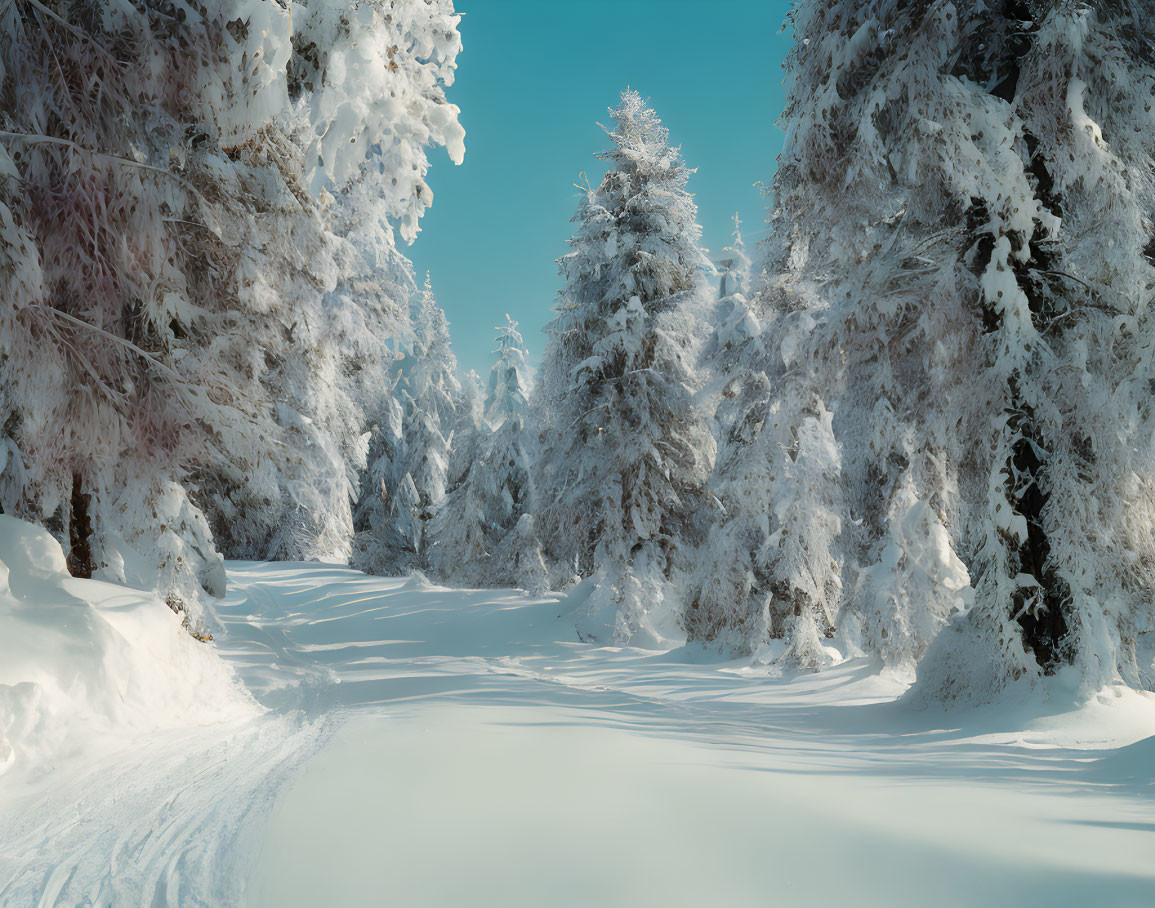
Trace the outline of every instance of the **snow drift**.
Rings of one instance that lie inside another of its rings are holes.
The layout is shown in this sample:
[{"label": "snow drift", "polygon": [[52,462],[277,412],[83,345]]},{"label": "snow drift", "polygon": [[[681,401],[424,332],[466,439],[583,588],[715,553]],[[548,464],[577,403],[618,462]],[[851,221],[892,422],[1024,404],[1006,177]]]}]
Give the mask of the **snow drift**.
[{"label": "snow drift", "polygon": [[43,528],[0,514],[0,773],[21,762],[31,769],[50,760],[86,752],[103,741],[120,743],[154,730],[240,719],[256,714],[260,709],[213,650],[189,637],[176,614],[152,594],[109,583],[71,578],[59,543]]}]

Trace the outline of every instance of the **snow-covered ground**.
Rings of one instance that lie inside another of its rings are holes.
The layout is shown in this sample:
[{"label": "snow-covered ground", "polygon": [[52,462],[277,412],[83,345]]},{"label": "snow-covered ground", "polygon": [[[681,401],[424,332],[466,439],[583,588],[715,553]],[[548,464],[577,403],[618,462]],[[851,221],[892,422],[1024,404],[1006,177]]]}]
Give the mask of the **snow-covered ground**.
[{"label": "snow-covered ground", "polygon": [[502,592],[445,590],[413,581],[373,578],[333,566],[236,563],[230,567],[231,594],[219,611],[228,631],[215,644],[265,710],[237,708],[213,725],[198,714],[164,728],[133,724],[122,744],[40,750],[0,776],[0,905],[403,905],[407,906],[1128,905],[1155,905],[1155,697],[1129,692],[1105,695],[1081,708],[1029,699],[963,714],[911,708],[894,700],[904,685],[854,661],[822,674],[781,678],[687,649],[660,654],[577,643],[566,603]]}]

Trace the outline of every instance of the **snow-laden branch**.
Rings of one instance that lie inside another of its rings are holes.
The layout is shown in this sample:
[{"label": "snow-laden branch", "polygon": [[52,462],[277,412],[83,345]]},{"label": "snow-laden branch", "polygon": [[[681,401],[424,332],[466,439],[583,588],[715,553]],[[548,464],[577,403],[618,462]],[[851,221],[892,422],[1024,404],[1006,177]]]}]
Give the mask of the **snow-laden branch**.
[{"label": "snow-laden branch", "polygon": [[0,130],[0,138],[12,139],[30,144],[48,144],[61,146],[81,154],[108,159],[129,167],[152,172],[172,178],[195,191],[195,187],[181,176],[167,169],[144,163],[122,156],[86,148],[70,140],[44,135]]}]

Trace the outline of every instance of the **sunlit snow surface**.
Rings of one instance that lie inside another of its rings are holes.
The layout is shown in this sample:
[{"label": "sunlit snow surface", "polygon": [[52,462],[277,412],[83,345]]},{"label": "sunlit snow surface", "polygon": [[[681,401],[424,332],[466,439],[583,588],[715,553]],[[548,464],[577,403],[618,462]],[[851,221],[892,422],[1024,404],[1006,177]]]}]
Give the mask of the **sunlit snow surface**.
[{"label": "sunlit snow surface", "polygon": [[1155,905],[1155,697],[1132,693],[1104,697],[1082,708],[1025,701],[964,714],[914,710],[891,701],[904,687],[853,661],[823,674],[781,678],[687,650],[658,654],[577,644],[564,603],[528,599],[517,593],[450,591],[410,581],[372,578],[334,566],[232,564],[231,593],[220,613],[229,630],[217,645],[268,712],[258,719],[168,733],[79,767],[71,762],[0,781],[0,904],[521,906]]}]

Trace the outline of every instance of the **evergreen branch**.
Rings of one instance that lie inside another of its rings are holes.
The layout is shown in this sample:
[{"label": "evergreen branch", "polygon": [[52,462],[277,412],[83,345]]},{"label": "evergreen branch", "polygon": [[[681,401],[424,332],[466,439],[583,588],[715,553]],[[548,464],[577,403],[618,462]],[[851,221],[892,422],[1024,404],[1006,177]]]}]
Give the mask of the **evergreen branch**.
[{"label": "evergreen branch", "polygon": [[[88,373],[93,382],[95,387],[102,389],[106,396],[115,404],[122,405],[125,401],[125,395],[109,386],[99,374],[88,358],[83,355],[78,347],[63,336],[56,327],[49,325],[47,329],[71,354],[84,371]],[[48,308],[34,304],[35,308]]]},{"label": "evergreen branch", "polygon": [[211,228],[204,224],[198,222],[177,218],[163,218],[161,222],[171,224],[181,224],[202,229],[216,236],[216,232]]},{"label": "evergreen branch", "polygon": [[128,340],[75,317],[54,307],[39,303],[34,303],[24,307],[43,310],[76,326],[84,328],[130,350],[152,364],[179,384],[183,385],[187,384],[186,380],[176,372],[153,355]]},{"label": "evergreen branch", "polygon": [[45,135],[24,133],[0,130],[0,138],[7,138],[31,144],[48,144],[61,146],[82,154],[109,159],[131,167],[171,177],[195,192],[195,188],[184,178],[170,170],[141,162],[122,156],[85,148],[70,140]]},{"label": "evergreen branch", "polygon": [[118,59],[91,36],[75,26],[37,0],[24,0],[32,8],[44,14],[62,26],[80,40],[90,44],[116,64],[120,66],[128,65]]}]

